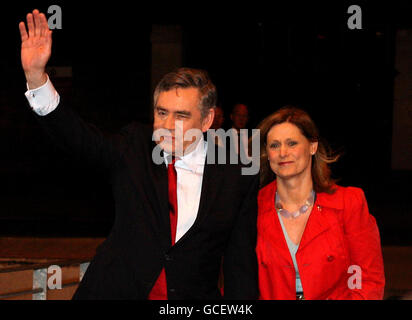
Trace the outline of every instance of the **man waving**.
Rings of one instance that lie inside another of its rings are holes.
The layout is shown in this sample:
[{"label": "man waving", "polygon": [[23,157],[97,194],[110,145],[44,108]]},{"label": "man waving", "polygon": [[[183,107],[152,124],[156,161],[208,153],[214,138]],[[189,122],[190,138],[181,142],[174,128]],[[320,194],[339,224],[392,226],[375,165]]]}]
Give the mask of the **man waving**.
[{"label": "man waving", "polygon": [[[116,216],[113,227],[107,239],[99,248],[74,296],[77,299],[216,299],[221,297],[218,282],[220,266],[223,260],[224,280],[224,297],[230,299],[257,299],[257,264],[255,255],[258,175],[242,175],[240,164],[219,164],[208,157],[210,148],[215,148],[213,142],[205,141],[202,134],[208,130],[213,121],[217,90],[204,70],[181,68],[164,76],[155,89],[153,105],[154,118],[153,127],[133,122],[114,135],[103,134],[99,129],[85,122],[67,105],[54,88],[44,69],[51,54],[52,38],[45,15],[36,10],[27,15],[27,30],[24,21],[19,24],[22,42],[21,59],[28,86],[26,96],[40,124],[66,152],[109,174],[115,204]],[[162,162],[154,161],[154,151],[160,147]],[[199,132],[190,139],[180,139],[193,132]],[[157,140],[153,134],[160,131],[161,135]]]}]

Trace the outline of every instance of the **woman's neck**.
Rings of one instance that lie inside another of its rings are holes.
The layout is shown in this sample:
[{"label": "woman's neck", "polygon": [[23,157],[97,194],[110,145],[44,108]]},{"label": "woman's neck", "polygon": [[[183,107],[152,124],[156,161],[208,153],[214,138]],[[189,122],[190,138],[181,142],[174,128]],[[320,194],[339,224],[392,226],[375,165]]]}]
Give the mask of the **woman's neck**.
[{"label": "woman's neck", "polygon": [[303,175],[287,179],[277,178],[277,192],[283,206],[287,209],[293,210],[297,210],[300,206],[304,204],[309,197],[313,187],[312,177],[307,175]]}]

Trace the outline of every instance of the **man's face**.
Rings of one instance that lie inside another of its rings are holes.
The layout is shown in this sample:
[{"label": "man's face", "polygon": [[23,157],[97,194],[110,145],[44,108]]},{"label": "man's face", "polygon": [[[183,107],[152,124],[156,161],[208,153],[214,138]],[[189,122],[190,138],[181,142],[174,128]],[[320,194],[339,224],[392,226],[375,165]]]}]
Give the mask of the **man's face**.
[{"label": "man's face", "polygon": [[236,105],[231,115],[231,119],[233,123],[233,127],[237,129],[241,129],[245,128],[249,118],[247,105],[239,104],[237,105]]},{"label": "man's face", "polygon": [[[167,153],[174,154],[178,151],[186,151],[189,146],[196,140],[196,137],[188,134],[189,141],[183,140],[187,131],[191,129],[197,129],[199,138],[201,133],[208,130],[213,120],[214,111],[211,109],[208,115],[202,120],[199,106],[200,94],[198,88],[177,88],[160,93],[158,97],[157,102],[154,108],[154,130],[163,129],[167,129],[169,133],[163,134],[158,142]],[[179,135],[179,131],[184,134],[181,138]]]}]

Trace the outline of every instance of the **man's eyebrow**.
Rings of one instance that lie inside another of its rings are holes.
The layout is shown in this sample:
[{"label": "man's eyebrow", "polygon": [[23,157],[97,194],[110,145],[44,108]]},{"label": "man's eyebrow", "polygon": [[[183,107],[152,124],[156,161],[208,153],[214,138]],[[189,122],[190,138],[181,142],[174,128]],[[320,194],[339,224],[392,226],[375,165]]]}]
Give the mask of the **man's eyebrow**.
[{"label": "man's eyebrow", "polygon": [[191,116],[191,112],[187,111],[177,111],[174,113],[181,115]]},{"label": "man's eyebrow", "polygon": [[[189,116],[193,115],[192,114],[190,111],[180,110],[176,111],[173,113],[175,114]],[[157,110],[169,112],[170,111],[166,108],[162,106],[158,106],[160,105],[156,106],[155,107],[156,111]]]}]

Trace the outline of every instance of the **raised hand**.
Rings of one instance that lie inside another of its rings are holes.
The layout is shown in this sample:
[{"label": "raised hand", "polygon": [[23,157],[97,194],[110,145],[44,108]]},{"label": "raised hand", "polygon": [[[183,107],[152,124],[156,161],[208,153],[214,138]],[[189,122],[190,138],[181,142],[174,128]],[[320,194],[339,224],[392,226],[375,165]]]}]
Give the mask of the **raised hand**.
[{"label": "raised hand", "polygon": [[47,20],[44,14],[39,12],[38,10],[33,10],[33,13],[27,13],[27,21],[28,33],[24,22],[19,22],[19,28],[22,42],[21,51],[21,59],[22,65],[29,88],[32,89],[39,87],[47,81],[47,76],[45,72],[45,68],[51,54],[52,40],[52,31],[49,29]]}]

